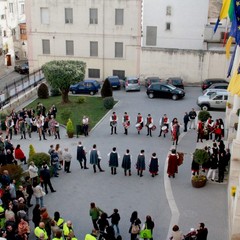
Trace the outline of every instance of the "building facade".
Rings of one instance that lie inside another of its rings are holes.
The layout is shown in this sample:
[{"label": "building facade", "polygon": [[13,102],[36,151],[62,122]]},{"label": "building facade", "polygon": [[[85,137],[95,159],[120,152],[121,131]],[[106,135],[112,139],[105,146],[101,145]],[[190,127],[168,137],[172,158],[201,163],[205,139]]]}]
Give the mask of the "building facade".
[{"label": "building facade", "polygon": [[194,49],[200,50],[204,49],[204,28],[207,23],[208,19],[208,12],[209,0],[186,0],[182,1],[170,0],[167,1],[163,0],[144,0],[143,5],[143,33],[142,46],[145,47],[170,48],[181,49]]},{"label": "building facade", "polygon": [[84,61],[87,65],[85,77],[88,78],[103,79],[108,76],[113,75],[118,75],[123,78],[126,75],[140,75],[139,63],[140,59],[141,27],[141,0],[125,0],[121,1],[117,0],[64,0],[60,1],[56,0],[26,0],[28,42],[29,50],[28,55],[29,65],[32,70],[38,69],[45,63],[51,60],[67,59]]}]

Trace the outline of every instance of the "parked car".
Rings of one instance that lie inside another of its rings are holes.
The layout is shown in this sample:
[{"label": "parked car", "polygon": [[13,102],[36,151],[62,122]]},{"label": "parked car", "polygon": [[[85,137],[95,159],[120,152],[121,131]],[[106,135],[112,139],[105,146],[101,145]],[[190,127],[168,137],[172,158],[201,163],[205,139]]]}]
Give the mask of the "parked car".
[{"label": "parked car", "polygon": [[179,77],[170,77],[172,78],[168,78],[166,81],[166,83],[167,83],[179,88],[184,89],[184,86],[183,79],[182,79]]},{"label": "parked car", "polygon": [[124,81],[123,86],[125,88],[126,92],[131,91],[140,91],[141,88],[139,78],[137,77],[126,77]]},{"label": "parked car", "polygon": [[14,70],[19,73],[22,74],[29,74],[29,67],[28,62],[23,63],[18,65],[15,65]]},{"label": "parked car", "polygon": [[100,84],[95,80],[85,80],[83,81],[73,85],[71,85],[69,90],[74,94],[78,94],[81,93],[93,95],[97,93],[100,87]]},{"label": "parked car", "polygon": [[220,92],[227,92],[227,90],[225,89],[217,89],[219,88],[213,89],[215,88],[211,89],[209,88],[205,90],[204,89],[203,95],[205,96],[209,96],[213,94],[213,93]]},{"label": "parked car", "polygon": [[212,108],[221,109],[225,109],[228,98],[229,93],[226,91],[222,92],[218,91],[220,92],[213,93],[212,95],[208,96],[207,95],[201,96],[198,97],[197,104],[202,110],[206,110],[206,111]]},{"label": "parked car", "polygon": [[147,88],[153,83],[157,83],[161,82],[161,79],[158,77],[147,77],[145,80],[145,87]]},{"label": "parked car", "polygon": [[121,85],[120,80],[118,76],[110,76],[107,78],[105,79],[108,80],[110,82],[110,86],[111,85],[113,89],[120,89],[121,87]]},{"label": "parked car", "polygon": [[171,98],[174,100],[180,99],[184,97],[185,95],[185,93],[183,89],[177,88],[175,86],[165,83],[153,83],[148,87],[146,92],[149,98],[153,98],[157,97],[162,98]]},{"label": "parked car", "polygon": [[203,94],[206,90],[211,89],[227,89],[229,84],[230,83],[215,83],[210,86],[210,87],[203,91]]},{"label": "parked car", "polygon": [[208,88],[213,84],[218,83],[229,83],[224,79],[217,78],[213,78],[211,79],[207,79],[203,81],[202,85],[202,89],[203,91]]}]

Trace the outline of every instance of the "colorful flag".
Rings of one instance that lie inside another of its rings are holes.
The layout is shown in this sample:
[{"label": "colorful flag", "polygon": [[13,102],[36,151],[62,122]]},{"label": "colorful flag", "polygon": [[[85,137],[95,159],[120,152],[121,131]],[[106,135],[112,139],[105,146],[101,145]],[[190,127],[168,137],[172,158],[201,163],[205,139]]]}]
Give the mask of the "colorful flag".
[{"label": "colorful flag", "polygon": [[233,38],[230,36],[227,41],[226,46],[226,56],[228,60],[230,57],[230,51]]},{"label": "colorful flag", "polygon": [[228,17],[229,8],[231,1],[232,0],[223,0],[222,8],[220,13],[219,18],[221,20]]}]

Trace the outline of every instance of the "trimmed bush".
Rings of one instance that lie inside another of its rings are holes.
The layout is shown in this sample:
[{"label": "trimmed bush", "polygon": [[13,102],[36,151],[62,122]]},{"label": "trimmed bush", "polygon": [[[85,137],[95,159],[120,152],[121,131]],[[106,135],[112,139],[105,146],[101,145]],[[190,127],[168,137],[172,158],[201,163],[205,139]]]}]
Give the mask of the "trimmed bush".
[{"label": "trimmed bush", "polygon": [[114,105],[114,98],[112,97],[105,97],[103,100],[103,104],[106,109],[112,109]]},{"label": "trimmed bush", "polygon": [[2,175],[4,170],[7,170],[11,179],[15,179],[16,182],[20,182],[22,177],[23,177],[23,170],[21,166],[13,164],[7,164],[9,165],[5,165],[1,167],[0,168],[0,175]]},{"label": "trimmed bush", "polygon": [[71,111],[70,110],[66,110],[62,112],[61,115],[61,119],[63,120],[64,124],[66,124],[71,115]]},{"label": "trimmed bush", "polygon": [[195,162],[201,165],[209,160],[209,154],[203,149],[196,149],[194,153],[193,154],[193,158]]},{"label": "trimmed bush", "polygon": [[48,87],[45,83],[41,83],[39,87],[38,88],[38,98],[43,99],[47,99],[49,96],[49,92]]},{"label": "trimmed bush", "polygon": [[113,96],[112,88],[110,83],[108,79],[106,79],[103,84],[101,91],[101,94],[102,98],[111,97]]},{"label": "trimmed bush", "polygon": [[199,112],[198,116],[198,120],[201,120],[202,122],[206,122],[210,115],[211,114],[207,111],[202,110],[202,111]]},{"label": "trimmed bush", "polygon": [[69,117],[66,128],[68,137],[71,138],[72,138],[74,133],[74,129],[73,124],[70,118]]},{"label": "trimmed bush", "polygon": [[43,164],[45,161],[49,166],[50,164],[50,155],[46,153],[42,152],[38,153],[33,154],[30,158],[29,156],[28,163],[29,164],[32,160],[39,169]]},{"label": "trimmed bush", "polygon": [[56,88],[52,88],[50,91],[52,97],[56,96],[60,96],[61,94],[60,90]]},{"label": "trimmed bush", "polygon": [[34,148],[32,144],[30,144],[29,147],[29,158],[35,154],[36,153]]},{"label": "trimmed bush", "polygon": [[81,104],[86,102],[86,97],[81,96],[77,98],[76,103],[77,103]]}]

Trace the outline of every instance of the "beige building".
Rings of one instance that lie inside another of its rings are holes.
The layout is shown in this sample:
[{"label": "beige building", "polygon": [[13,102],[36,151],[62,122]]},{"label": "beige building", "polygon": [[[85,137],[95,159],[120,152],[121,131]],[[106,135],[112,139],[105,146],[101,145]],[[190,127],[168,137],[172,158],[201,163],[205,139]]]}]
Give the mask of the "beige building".
[{"label": "beige building", "polygon": [[38,69],[45,63],[52,60],[66,59],[86,61],[87,67],[85,77],[88,78],[103,79],[110,75],[118,75],[123,78],[126,75],[139,75],[140,48],[141,38],[141,1],[137,0],[125,0],[121,1],[117,0],[60,0],[26,0],[26,5],[27,25],[29,53],[28,58],[31,71]]}]

